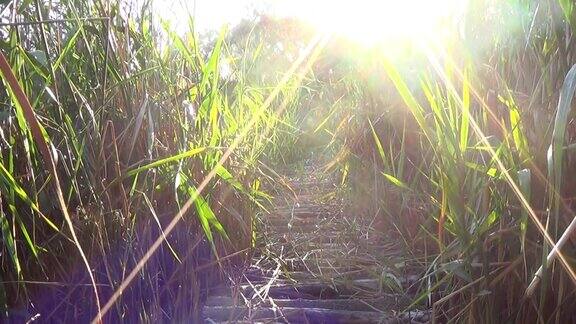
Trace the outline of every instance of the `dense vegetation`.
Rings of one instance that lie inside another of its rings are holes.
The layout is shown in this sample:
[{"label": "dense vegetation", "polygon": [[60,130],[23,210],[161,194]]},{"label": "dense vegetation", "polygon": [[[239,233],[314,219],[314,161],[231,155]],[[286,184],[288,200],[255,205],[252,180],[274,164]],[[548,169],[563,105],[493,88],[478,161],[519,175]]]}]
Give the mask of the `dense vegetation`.
[{"label": "dense vegetation", "polygon": [[[175,32],[168,22],[158,21],[149,4],[132,11],[95,1],[76,0],[51,6],[31,1],[1,3],[0,52],[8,63],[0,64],[4,88],[0,89],[0,223],[2,234],[0,293],[1,316],[19,320],[36,316],[63,321],[94,319],[100,309],[111,320],[177,321],[197,317],[204,289],[249,254],[253,243],[255,215],[266,216],[269,188],[282,185],[273,168],[316,153],[329,157],[325,172],[337,172],[352,211],[371,217],[384,239],[401,239],[407,264],[426,269],[415,304],[429,303],[438,320],[493,322],[574,322],[572,310],[575,305],[574,245],[569,238],[574,216],[574,124],[571,101],[576,87],[575,50],[576,10],[570,1],[546,0],[469,1],[466,14],[456,22],[447,42],[419,41],[390,51],[390,43],[365,48],[337,35],[319,35],[302,21],[258,15],[216,35],[197,36],[191,16],[188,32]],[[564,247],[546,262],[557,241]]]}]

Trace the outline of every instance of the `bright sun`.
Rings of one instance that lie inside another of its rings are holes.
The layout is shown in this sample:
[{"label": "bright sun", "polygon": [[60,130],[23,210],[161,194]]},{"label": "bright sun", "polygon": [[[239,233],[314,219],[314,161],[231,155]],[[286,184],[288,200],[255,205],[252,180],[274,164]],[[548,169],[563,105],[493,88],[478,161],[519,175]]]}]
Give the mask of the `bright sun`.
[{"label": "bright sun", "polygon": [[294,14],[309,22],[318,29],[325,32],[337,34],[366,45],[402,41],[416,41],[426,38],[441,38],[449,24],[450,19],[456,17],[467,1],[463,0],[374,0],[316,1],[310,0],[305,3],[301,1],[292,1],[292,7],[290,11],[295,10]]},{"label": "bright sun", "polygon": [[429,38],[437,39],[445,36],[446,31],[451,28],[450,22],[458,19],[469,0],[307,0],[156,0],[157,11],[162,18],[170,20],[173,26],[187,28],[187,10],[192,10],[196,25],[201,30],[217,30],[224,24],[233,24],[250,15],[253,9],[260,10],[279,16],[299,18],[309,23],[319,31],[345,37],[363,45],[392,44],[415,42]]}]

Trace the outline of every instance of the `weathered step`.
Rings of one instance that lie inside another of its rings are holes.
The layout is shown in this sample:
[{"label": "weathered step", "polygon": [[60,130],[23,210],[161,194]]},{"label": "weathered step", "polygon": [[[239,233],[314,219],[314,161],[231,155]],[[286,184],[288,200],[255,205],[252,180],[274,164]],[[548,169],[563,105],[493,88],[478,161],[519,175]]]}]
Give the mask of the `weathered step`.
[{"label": "weathered step", "polygon": [[335,222],[327,221],[312,220],[292,219],[272,219],[262,224],[258,224],[257,228],[263,229],[267,231],[274,231],[279,229],[290,228],[299,231],[300,229],[313,228],[325,228],[326,230],[337,231],[342,232],[346,230],[346,225]]},{"label": "weathered step", "polygon": [[[274,299],[272,303],[270,300],[261,301],[260,299],[253,300],[254,306],[263,307],[273,307],[274,305],[279,307],[302,308],[311,308],[341,310],[368,311],[387,311],[391,309],[402,309],[410,306],[410,299],[405,296],[398,294],[383,294],[376,298],[367,300],[355,299],[304,299],[300,298],[296,299]],[[212,296],[206,302],[206,306],[237,306],[242,305],[243,300],[238,300],[228,296]]]},{"label": "weathered step", "polygon": [[352,242],[358,240],[358,236],[354,233],[325,233],[327,232],[319,233],[299,233],[292,231],[291,232],[279,233],[267,233],[271,241],[275,240],[275,239],[281,242],[293,242],[297,243],[306,242],[327,243],[348,242]]},{"label": "weathered step", "polygon": [[310,243],[305,243],[291,248],[290,243],[277,243],[277,245],[283,247],[283,256],[286,257],[293,255],[303,256],[304,255],[315,255],[331,259],[329,258],[339,259],[344,258],[350,261],[359,260],[368,260],[373,263],[376,260],[384,260],[388,261],[387,255],[382,251],[373,252],[367,249],[361,249],[345,242],[341,243],[333,243],[327,242],[319,243],[314,242]]},{"label": "weathered step", "polygon": [[[246,272],[246,278],[253,284],[268,284],[272,278],[276,278],[274,283],[291,284],[294,282],[322,282],[328,285],[350,285],[350,282],[356,283],[360,283],[359,287],[365,286],[372,287],[385,286],[385,291],[393,290],[393,292],[397,292],[396,288],[401,287],[403,291],[407,292],[410,294],[416,293],[420,287],[422,277],[420,273],[414,270],[401,273],[383,271],[381,266],[360,266],[356,264],[347,265],[333,266],[310,264],[304,266],[300,265],[303,269],[292,271],[284,271],[277,275],[273,270],[265,271],[257,269],[252,269]],[[293,265],[287,268],[298,268]]]},{"label": "weathered step", "polygon": [[312,201],[293,201],[289,200],[285,201],[279,200],[275,200],[275,205],[274,211],[285,211],[289,212],[295,210],[323,211],[330,211],[341,208],[341,204],[336,203],[332,202],[327,202],[320,204],[316,202]]},{"label": "weathered step", "polygon": [[[297,280],[316,280],[320,279],[324,280],[345,279],[350,280],[372,278],[379,277],[381,273],[368,267],[358,267],[347,265],[349,266],[335,267],[323,267],[316,270],[319,272],[301,271],[283,271],[278,277],[283,278]],[[262,278],[270,278],[274,277],[274,270],[261,271],[251,270],[245,274],[248,279],[260,280]]]},{"label": "weathered step", "polygon": [[[234,320],[233,324],[284,324],[285,322],[283,321],[265,320],[266,321],[247,320]],[[208,324],[230,324],[231,322],[227,320],[220,321],[216,321],[209,318],[205,318],[204,321]]]},{"label": "weathered step", "polygon": [[[337,272],[345,272],[361,270],[367,266],[348,260],[348,262],[342,258],[321,259],[311,258],[306,260],[302,260],[298,258],[288,258],[282,260],[282,270],[290,272],[305,272],[322,274],[323,273],[329,274]],[[269,264],[270,267],[274,267],[278,264],[274,262]],[[261,264],[266,266],[266,263]]]},{"label": "weathered step", "polygon": [[[288,307],[280,308],[261,308],[251,309],[245,306],[213,306],[204,308],[204,317],[216,321],[229,321],[233,323],[240,319],[247,318],[251,320],[261,320],[268,319],[285,321],[289,323],[365,323],[401,323],[399,320],[380,312],[337,310],[313,308],[294,308]],[[409,324],[409,321],[404,322]]]},{"label": "weathered step", "polygon": [[300,249],[311,249],[328,248],[326,249],[334,248],[334,249],[338,248],[344,251],[355,252],[353,251],[362,252],[369,252],[376,256],[378,253],[388,255],[387,246],[375,243],[366,242],[364,245],[360,245],[353,241],[326,242],[309,240],[301,240],[297,242],[290,241],[286,241],[286,239],[280,239],[281,242],[268,241],[274,246],[275,250],[285,249],[291,249],[295,248]]},{"label": "weathered step", "polygon": [[[350,267],[345,267],[341,268],[327,268],[321,273],[313,273],[305,271],[281,272],[278,277],[295,280],[309,280],[314,279],[333,280],[335,279],[350,280],[371,278],[375,278],[381,276],[381,268],[373,268],[367,267],[354,270],[350,270]],[[255,268],[253,268],[246,271],[245,275],[249,280],[253,281],[270,279],[276,275],[275,270],[266,270]]]},{"label": "weathered step", "polygon": [[360,268],[374,264],[375,259],[367,253],[352,252],[348,252],[341,249],[310,249],[308,250],[300,249],[298,250],[288,250],[283,255],[283,261],[285,265],[293,271],[304,271],[302,270],[296,270],[304,268],[308,270],[311,266],[320,268],[329,267],[348,267],[351,265],[356,265],[356,268]]},{"label": "weathered step", "polygon": [[288,216],[283,217],[270,217],[264,221],[265,226],[269,227],[278,226],[285,226],[289,224],[293,226],[305,226],[309,225],[318,226],[325,226],[329,225],[336,224],[332,218],[320,216],[316,218],[310,217],[305,217],[293,216],[295,217]]},{"label": "weathered step", "polygon": [[316,221],[320,219],[332,218],[336,213],[335,211],[325,210],[324,209],[318,210],[297,209],[295,210],[290,209],[288,210],[274,210],[271,214],[266,220],[271,219],[292,219],[290,218],[296,219]]},{"label": "weathered step", "polygon": [[419,287],[421,277],[414,275],[399,276],[408,272],[408,267],[395,255],[401,253],[396,240],[374,235],[369,220],[361,217],[349,217],[343,213],[344,203],[341,199],[333,199],[334,179],[322,177],[314,168],[295,168],[291,171],[296,177],[282,179],[290,186],[278,191],[271,214],[263,216],[257,223],[257,238],[258,246],[251,262],[252,266],[244,272],[243,279],[234,283],[233,287],[224,285],[210,290],[203,312],[208,323],[416,323],[428,322],[427,312],[415,312],[405,315],[398,312],[407,308]]},{"label": "weathered step", "polygon": [[310,191],[314,194],[316,190],[310,190],[313,189],[328,189],[325,191],[328,191],[334,187],[333,183],[329,180],[323,180],[309,179],[306,181],[299,180],[295,181],[287,181],[286,184],[294,190],[298,189],[302,191]]},{"label": "weathered step", "polygon": [[280,225],[267,227],[267,231],[271,233],[280,234],[290,234],[292,233],[300,235],[305,234],[315,234],[319,232],[323,234],[327,232],[334,232],[333,236],[337,236],[345,229],[341,226],[338,226],[338,224],[326,225],[318,226],[313,224],[301,226],[295,225],[291,226],[285,225]]},{"label": "weathered step", "polygon": [[324,255],[311,253],[307,255],[303,253],[301,255],[293,257],[289,256],[283,259],[284,264],[292,271],[309,271],[318,268],[318,269],[334,267],[349,267],[349,270],[355,270],[360,269],[365,266],[373,265],[375,260],[370,258],[362,258],[361,256],[347,255],[339,255],[335,256],[328,253]]},{"label": "weathered step", "polygon": [[282,299],[295,299],[299,298],[310,299],[347,299],[353,296],[357,297],[361,296],[373,298],[379,294],[388,293],[397,293],[402,291],[402,287],[406,287],[411,284],[405,279],[388,277],[386,280],[370,279],[344,280],[335,280],[331,283],[319,281],[313,282],[298,282],[297,284],[285,283],[281,284],[271,283],[265,283],[243,284],[238,287],[234,288],[223,286],[212,289],[212,295],[219,296],[225,296],[232,295],[232,289],[238,289],[245,297],[250,298],[256,295],[265,295],[268,297]]}]

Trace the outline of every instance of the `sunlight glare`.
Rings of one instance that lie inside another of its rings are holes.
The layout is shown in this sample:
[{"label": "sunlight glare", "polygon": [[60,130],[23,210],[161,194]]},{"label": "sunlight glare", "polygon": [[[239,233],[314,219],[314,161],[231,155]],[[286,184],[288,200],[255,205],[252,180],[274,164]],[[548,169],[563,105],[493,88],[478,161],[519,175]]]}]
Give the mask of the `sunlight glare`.
[{"label": "sunlight glare", "polygon": [[397,45],[399,53],[401,47],[425,40],[443,40],[451,33],[456,31],[454,23],[463,18],[462,14],[469,0],[338,0],[330,1],[310,0],[195,0],[188,3],[184,0],[156,0],[159,16],[169,20],[176,30],[187,30],[187,12],[192,13],[199,31],[217,31],[223,25],[233,26],[244,18],[250,18],[254,12],[261,12],[277,17],[281,17],[301,19],[320,32],[345,38],[364,46]]},{"label": "sunlight glare", "polygon": [[279,11],[299,17],[308,22],[321,31],[342,36],[366,45],[374,45],[384,43],[402,41],[416,41],[426,38],[442,38],[453,16],[455,18],[467,1],[463,0],[385,0],[381,1],[361,0],[350,1],[346,0],[326,2],[322,1],[307,1],[297,0],[292,1]]}]

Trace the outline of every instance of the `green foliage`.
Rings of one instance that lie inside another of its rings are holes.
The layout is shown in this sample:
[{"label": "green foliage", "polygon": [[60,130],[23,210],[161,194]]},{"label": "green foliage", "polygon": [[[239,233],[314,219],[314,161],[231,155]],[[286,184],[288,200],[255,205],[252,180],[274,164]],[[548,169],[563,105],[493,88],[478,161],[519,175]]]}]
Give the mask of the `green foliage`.
[{"label": "green foliage", "polygon": [[[0,301],[2,310],[36,301],[30,282],[71,282],[68,292],[73,297],[77,251],[85,251],[96,282],[119,295],[108,316],[113,319],[145,319],[152,321],[185,319],[198,308],[200,291],[216,272],[210,265],[226,266],[223,256],[254,246],[253,215],[271,199],[264,189],[275,183],[274,165],[291,163],[310,153],[330,156],[326,169],[341,172],[341,187],[349,189],[351,207],[382,219],[405,246],[406,257],[426,269],[415,304],[442,296],[432,304],[436,319],[457,321],[561,322],[573,319],[565,309],[574,304],[574,286],[567,284],[574,257],[570,246],[561,251],[559,266],[546,264],[547,253],[574,216],[569,202],[576,192],[570,176],[574,170],[572,99],[576,86],[573,2],[560,0],[497,2],[471,0],[449,43],[420,43],[403,57],[392,57],[388,48],[363,49],[342,38],[316,38],[312,29],[295,19],[262,16],[221,31],[211,39],[198,37],[191,17],[188,31],[174,31],[168,20],[156,25],[152,9],[146,1],[130,19],[117,4],[107,8],[98,1],[65,1],[54,7],[35,8],[29,0],[18,8],[18,21],[37,21],[37,10],[60,21],[39,25],[7,25],[0,45],[40,124],[38,135],[30,128],[20,102],[11,87],[0,88],[0,229],[2,237]],[[77,307],[83,309],[82,319],[92,319],[97,310],[92,302],[77,298],[78,305],[64,303],[53,311],[55,317]],[[544,273],[537,296],[521,298],[540,265]],[[66,213],[54,198],[55,175],[59,175],[64,207],[71,214],[72,226],[66,226]],[[41,155],[40,137],[56,162],[57,173],[51,173]],[[155,307],[134,307],[134,301],[154,299]],[[129,278],[136,278],[125,292],[119,289]],[[99,15],[110,19],[81,20]],[[157,253],[149,248],[159,241]],[[211,269],[203,274],[196,268]]]},{"label": "green foliage", "polygon": [[[523,293],[550,250],[550,242],[558,239],[573,217],[573,212],[568,202],[574,193],[573,183],[568,181],[574,169],[571,152],[573,133],[567,129],[572,121],[573,71],[569,57],[574,54],[571,26],[573,4],[563,1],[528,2],[524,1],[507,1],[497,4],[481,1],[470,1],[463,26],[449,44],[421,44],[407,60],[388,57],[385,50],[373,49],[371,53],[356,56],[352,69],[345,72],[336,69],[336,80],[323,83],[315,90],[322,95],[336,91],[338,84],[363,91],[349,91],[343,99],[356,103],[347,112],[331,113],[317,126],[331,135],[335,153],[329,166],[338,167],[346,174],[346,182],[358,192],[350,201],[369,215],[376,213],[397,232],[409,252],[427,269],[419,302],[439,295],[445,297],[434,304],[434,315],[440,320],[466,321],[482,319],[486,321],[571,321],[571,315],[557,308],[558,303],[573,304],[573,250],[566,247],[559,255],[560,263],[543,270],[544,276],[537,296],[522,299]],[[361,69],[368,64],[371,70],[386,76],[376,81],[367,81]],[[365,173],[382,175],[382,179],[365,177]],[[487,17],[475,14],[487,10],[491,12]],[[342,67],[344,57],[334,55]],[[560,99],[557,109],[549,103]]]},{"label": "green foliage", "polygon": [[[165,321],[164,313],[154,313],[158,308],[186,319],[197,312],[200,293],[199,289],[215,278],[213,269],[223,255],[251,247],[254,233],[238,232],[239,224],[250,224],[257,209],[264,209],[269,196],[259,187],[261,172],[255,167],[266,153],[277,150],[278,124],[282,118],[270,103],[283,100],[290,104],[293,93],[284,88],[297,77],[288,74],[285,84],[263,84],[245,77],[252,73],[254,61],[259,59],[229,49],[234,40],[224,28],[213,41],[198,38],[190,18],[190,31],[175,33],[167,21],[157,27],[150,3],[142,4],[136,17],[127,18],[113,5],[109,20],[84,20],[83,17],[108,16],[99,1],[70,1],[52,7],[49,17],[57,21],[42,24],[42,32],[32,26],[15,24],[6,28],[9,38],[2,42],[2,48],[40,123],[42,135],[50,147],[64,193],[66,210],[71,214],[74,228],[79,234],[81,248],[85,251],[97,284],[116,290],[126,279],[125,273],[137,268],[138,261],[150,264],[118,299],[108,315],[111,319],[147,317]],[[61,213],[57,210],[51,187],[55,180],[42,159],[19,102],[9,87],[0,89],[0,136],[0,226],[3,245],[1,276],[7,282],[0,286],[2,297],[20,289],[25,293],[2,300],[2,310],[37,300],[28,282],[47,281],[75,283],[76,255]],[[169,304],[134,309],[134,301],[156,296],[177,281],[187,291],[171,295]],[[194,267],[202,263],[215,265],[192,280],[178,274],[178,267]],[[76,306],[82,309],[81,319],[92,320],[98,310],[93,302],[79,298]],[[174,230],[166,226],[190,198],[194,206]],[[24,7],[17,21],[35,21],[34,8]],[[67,305],[61,305],[51,313],[54,317],[65,316]],[[265,43],[259,37],[249,37],[245,40],[258,47]],[[163,243],[158,252],[148,249],[155,238]],[[199,186],[214,168],[217,178],[211,178],[203,188]],[[44,298],[58,293],[58,289],[48,289]],[[225,160],[220,160],[231,146],[232,150]],[[192,301],[187,294],[195,290]],[[153,259],[146,259],[150,250]]]}]

